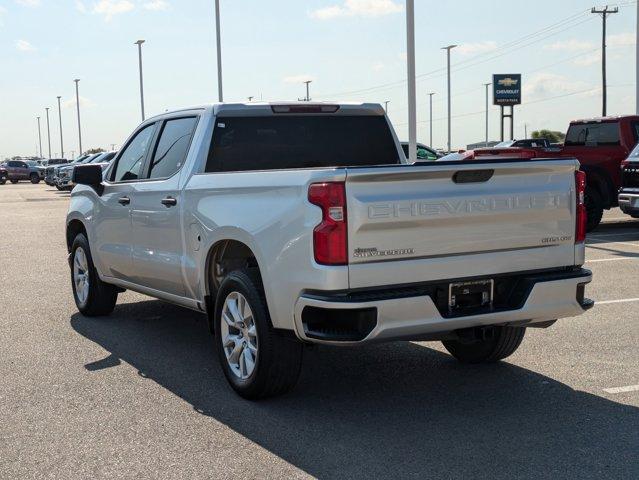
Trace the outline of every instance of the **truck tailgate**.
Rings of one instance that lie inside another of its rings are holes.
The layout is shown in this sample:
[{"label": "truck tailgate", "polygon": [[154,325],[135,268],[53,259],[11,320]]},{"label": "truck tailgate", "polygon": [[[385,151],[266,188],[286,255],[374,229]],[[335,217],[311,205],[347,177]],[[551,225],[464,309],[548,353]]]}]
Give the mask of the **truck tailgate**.
[{"label": "truck tailgate", "polygon": [[349,260],[349,282],[351,288],[406,284],[430,281],[472,277],[573,265],[575,261],[575,172],[578,167],[578,161],[562,159],[483,163],[477,162],[388,167],[348,168],[346,186],[347,196]]}]

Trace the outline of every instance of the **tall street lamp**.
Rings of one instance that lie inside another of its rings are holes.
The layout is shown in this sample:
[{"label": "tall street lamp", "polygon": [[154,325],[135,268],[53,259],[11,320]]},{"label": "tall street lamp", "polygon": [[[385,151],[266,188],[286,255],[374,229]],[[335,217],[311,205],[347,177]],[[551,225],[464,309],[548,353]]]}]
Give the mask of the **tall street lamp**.
[{"label": "tall street lamp", "polygon": [[142,56],[142,44],[145,43],[145,40],[139,40],[134,44],[138,45],[139,63],[139,71],[140,91],[141,111],[142,121],[146,120],[145,119],[144,97],[143,80]]},{"label": "tall street lamp", "polygon": [[58,107],[59,119],[60,142],[61,156],[61,158],[64,158],[63,136],[62,122],[61,115],[61,96],[57,96]]},{"label": "tall street lamp", "polygon": [[39,158],[43,158],[42,155],[42,148],[41,129],[41,125],[40,121],[41,117],[39,116],[37,116],[38,133],[39,145]]},{"label": "tall street lamp", "polygon": [[429,145],[432,149],[433,145],[433,96],[436,92],[431,92],[427,95],[429,95],[429,117],[430,139],[430,143]]},{"label": "tall street lamp", "polygon": [[489,135],[489,112],[488,114],[489,106],[489,86],[493,84],[491,83],[484,83],[485,89],[485,146],[488,147]]},{"label": "tall street lamp", "polygon": [[47,130],[48,150],[48,158],[51,159],[51,146],[50,129],[49,112],[50,108],[46,106],[45,110],[46,110]]},{"label": "tall street lamp", "polygon": [[416,84],[415,61],[415,43],[414,20],[414,0],[406,0],[406,7],[407,45],[407,68],[408,90],[408,108],[409,150],[409,163],[416,163],[417,159],[416,102]]},{"label": "tall street lamp", "polygon": [[216,32],[217,61],[218,90],[218,101],[223,103],[222,69],[221,46],[220,16],[219,0],[215,0],[215,10]]},{"label": "tall street lamp", "polygon": [[447,128],[448,132],[447,143],[447,147],[449,154],[451,151],[451,64],[450,60],[451,50],[458,45],[450,45],[442,48],[442,50],[446,50],[447,54],[447,104],[448,102],[447,111]]},{"label": "tall street lamp", "polygon": [[384,101],[383,104],[384,102],[384,107],[386,115],[388,115],[388,104],[391,102],[389,101]]},{"label": "tall street lamp", "polygon": [[81,79],[75,79],[76,95],[77,116],[78,126],[79,146],[79,150],[80,156],[83,152],[82,143],[81,127],[80,110],[79,84],[80,80]]}]

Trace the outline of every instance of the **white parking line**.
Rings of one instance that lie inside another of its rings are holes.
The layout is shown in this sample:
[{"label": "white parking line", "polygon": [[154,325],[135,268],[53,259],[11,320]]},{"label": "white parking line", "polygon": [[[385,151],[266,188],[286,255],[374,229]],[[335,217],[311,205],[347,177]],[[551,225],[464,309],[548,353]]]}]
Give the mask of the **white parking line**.
[{"label": "white parking line", "polygon": [[620,261],[635,260],[639,260],[639,257],[635,256],[630,256],[628,257],[621,257],[609,258],[601,259],[587,260],[586,263],[592,263],[607,262]]},{"label": "white parking line", "polygon": [[639,298],[629,298],[627,299],[610,300],[602,301],[595,301],[595,304],[598,305],[617,304],[620,303],[628,303],[639,302]]},{"label": "white parking line", "polygon": [[602,239],[601,240],[597,239],[592,239],[595,241],[593,241],[588,242],[587,240],[586,246],[587,248],[590,244],[597,245],[604,244],[623,245],[637,247],[639,247],[639,244],[626,242],[610,241],[609,241]]},{"label": "white parking line", "polygon": [[602,389],[607,393],[611,394],[626,393],[630,392],[639,391],[639,385],[631,385],[630,386],[607,388]]}]

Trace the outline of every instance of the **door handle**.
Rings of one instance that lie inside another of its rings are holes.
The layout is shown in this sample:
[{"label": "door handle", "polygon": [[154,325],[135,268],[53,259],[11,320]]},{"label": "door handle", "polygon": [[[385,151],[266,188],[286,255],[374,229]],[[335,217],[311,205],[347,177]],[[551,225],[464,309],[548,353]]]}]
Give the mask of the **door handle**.
[{"label": "door handle", "polygon": [[130,203],[130,198],[126,196],[125,196],[118,198],[118,203],[124,206],[129,205]]},{"label": "door handle", "polygon": [[161,200],[161,203],[167,207],[171,207],[177,205],[177,199],[173,197],[169,196]]}]

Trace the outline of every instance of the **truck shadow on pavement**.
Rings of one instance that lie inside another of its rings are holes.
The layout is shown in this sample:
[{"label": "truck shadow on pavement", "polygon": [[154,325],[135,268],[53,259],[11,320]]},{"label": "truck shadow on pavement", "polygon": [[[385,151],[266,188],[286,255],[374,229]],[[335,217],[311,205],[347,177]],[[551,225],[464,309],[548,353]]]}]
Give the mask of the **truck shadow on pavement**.
[{"label": "truck shadow on pavement", "polygon": [[506,362],[485,366],[462,366],[444,353],[412,343],[403,342],[351,349],[316,347],[305,352],[303,371],[297,389],[285,396],[260,402],[248,402],[236,396],[228,386],[214,354],[205,316],[154,300],[119,305],[110,318],[87,318],[77,313],[71,317],[71,326],[80,334],[111,352],[105,359],[87,359],[86,369],[91,372],[120,365],[121,360],[192,405],[197,412],[211,417],[293,465],[317,478],[567,478],[634,478],[639,470],[639,409],[573,389],[550,378]]}]

